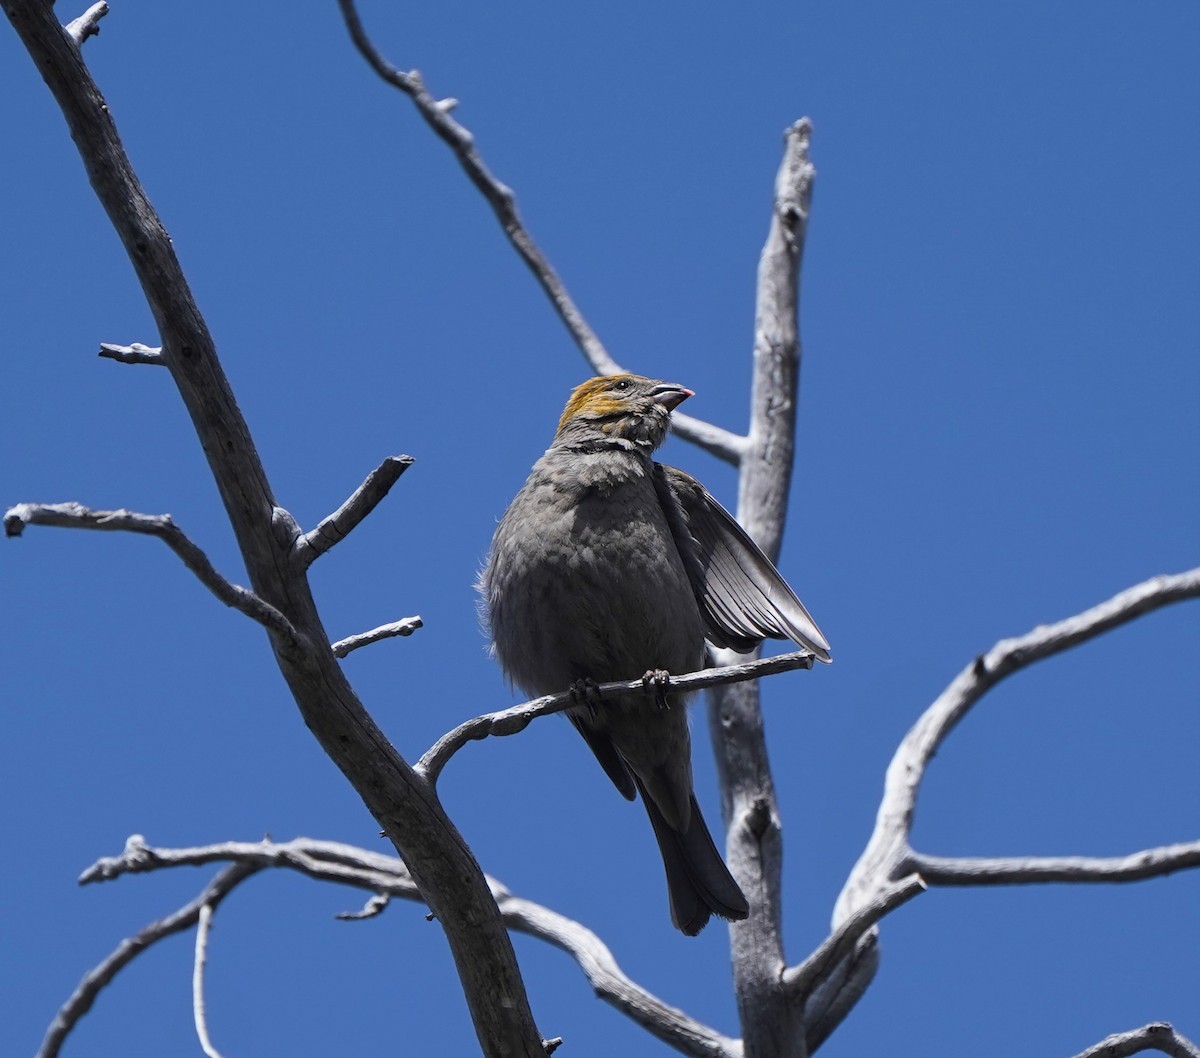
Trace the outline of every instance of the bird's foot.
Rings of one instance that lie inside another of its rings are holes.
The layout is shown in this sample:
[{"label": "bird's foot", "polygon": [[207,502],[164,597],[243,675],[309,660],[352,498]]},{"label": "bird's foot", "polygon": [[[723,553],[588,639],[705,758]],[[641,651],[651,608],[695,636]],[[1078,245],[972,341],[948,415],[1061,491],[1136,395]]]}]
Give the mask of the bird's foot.
[{"label": "bird's foot", "polygon": [[670,708],[667,695],[670,684],[670,673],[662,669],[652,669],[643,674],[642,681],[647,691],[653,691],[658,706],[662,709]]},{"label": "bird's foot", "polygon": [[598,690],[599,684],[593,679],[585,677],[575,681],[570,687],[569,692],[575,705],[587,707],[590,717],[596,716],[601,700]]}]

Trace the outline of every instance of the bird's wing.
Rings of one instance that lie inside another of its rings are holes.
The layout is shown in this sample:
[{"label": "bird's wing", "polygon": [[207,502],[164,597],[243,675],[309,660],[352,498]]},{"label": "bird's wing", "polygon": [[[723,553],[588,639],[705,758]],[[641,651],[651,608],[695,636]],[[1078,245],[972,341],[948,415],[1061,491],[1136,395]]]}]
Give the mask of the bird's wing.
[{"label": "bird's wing", "polygon": [[698,481],[676,468],[656,463],[655,481],[706,625],[706,637],[715,645],[746,653],[765,638],[789,639],[813,653],[820,661],[830,662],[829,645],[805,607],[768,558],[732,516]]}]

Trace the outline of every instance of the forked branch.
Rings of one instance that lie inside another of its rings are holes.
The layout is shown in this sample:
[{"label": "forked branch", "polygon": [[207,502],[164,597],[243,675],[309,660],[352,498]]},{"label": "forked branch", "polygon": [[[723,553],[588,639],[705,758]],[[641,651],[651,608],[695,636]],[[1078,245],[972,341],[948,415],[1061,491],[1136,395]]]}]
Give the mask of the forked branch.
[{"label": "forked branch", "polygon": [[[1151,611],[1187,599],[1200,597],[1200,572],[1200,567],[1180,574],[1151,578],[1088,610],[1053,624],[1039,627],[1021,637],[1003,640],[968,665],[913,726],[899,747],[888,770],[874,833],[843,889],[834,916],[835,923],[844,919],[901,875],[920,868],[909,841],[920,787],[928,763],[950,732],[984,694],[1007,677],[1035,663],[1087,641]],[[1064,861],[1045,861],[1038,858],[958,861],[930,858],[922,862],[933,870],[926,880],[932,884],[1007,884],[1024,870],[1030,875],[1026,880],[1095,880],[1064,870]],[[1194,864],[1175,855],[1155,860],[1156,850],[1148,850],[1109,868],[1117,873],[1130,870],[1130,859],[1138,860],[1145,877]],[[1038,863],[1053,868],[1039,873]]]},{"label": "forked branch", "polygon": [[366,712],[332,652],[303,569],[290,554],[298,533],[293,520],[276,502],[264,468],[168,234],[136,174],[118,134],[111,110],[83,61],[79,47],[58,22],[47,0],[5,0],[3,10],[61,109],[91,185],[126,250],[156,324],[164,360],[194,426],[244,560],[253,594],[291,622],[270,638],[274,656],[307,727],[354,788],[413,871],[446,936],[482,1051],[492,1057],[542,1058],[544,1050],[510,941],[478,864],[441,805]]},{"label": "forked branch", "polygon": [[[391,897],[424,902],[408,870],[400,859],[336,842],[298,839],[288,842],[227,842],[191,848],[158,848],[149,846],[141,835],[132,835],[120,856],[102,858],[85,871],[79,880],[83,884],[174,867],[229,863],[228,871],[244,872],[239,878],[266,868],[292,869],[314,879],[348,886],[371,893],[365,913],[337,915],[341,919],[373,918]],[[498,881],[489,877],[487,882],[507,928],[544,940],[572,956],[600,997],[660,1039],[692,1058],[738,1058],[739,1044],[652,994],[625,975],[609,948],[587,927],[535,902],[519,898]],[[211,894],[212,886],[170,920],[180,917],[174,932],[198,921],[200,909]],[[111,980],[115,970],[96,987],[92,995]],[[135,950],[121,965],[137,954]],[[82,1009],[70,1021],[77,1021]]]},{"label": "forked branch", "polygon": [[[1119,858],[1070,857],[948,858],[918,853],[909,844],[917,797],[927,764],[955,726],[987,691],[1011,674],[1166,605],[1200,595],[1200,568],[1180,574],[1153,578],[1122,592],[1104,603],[1052,625],[1041,626],[1022,637],[1002,641],[967,667],[919,719],[900,745],[889,768],[874,833],[841,892],[834,914],[834,932],[824,949],[853,924],[879,920],[894,908],[888,905],[902,880],[918,879],[928,887],[1061,882],[1121,882],[1160,876],[1179,870],[1200,867],[1200,841],[1147,849]],[[805,963],[784,973],[785,983],[797,1001],[810,1006],[816,995],[836,990],[836,976],[849,974],[841,956],[820,959],[821,949]],[[867,979],[858,981],[842,1016],[865,989],[874,963],[867,963]],[[874,934],[858,932],[858,941],[874,943]]]},{"label": "forked branch", "polygon": [[202,908],[215,908],[240,883],[259,871],[261,867],[252,863],[238,862],[225,867],[204,889],[197,897],[170,915],[150,923],[135,935],[122,941],[112,953],[86,974],[80,984],[59,1010],[49,1028],[35,1058],[56,1058],[67,1037],[81,1017],[88,1012],[99,994],[136,956],[163,938],[185,930],[198,922]]}]

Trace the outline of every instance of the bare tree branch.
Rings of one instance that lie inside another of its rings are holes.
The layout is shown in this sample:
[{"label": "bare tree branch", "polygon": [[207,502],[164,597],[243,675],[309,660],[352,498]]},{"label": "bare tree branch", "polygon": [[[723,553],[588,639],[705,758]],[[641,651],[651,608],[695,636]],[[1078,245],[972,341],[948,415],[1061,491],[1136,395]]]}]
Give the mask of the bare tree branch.
[{"label": "bare tree branch", "polygon": [[[528,701],[507,709],[479,716],[465,722],[442,737],[424,754],[415,767],[432,783],[436,783],[444,766],[455,753],[468,743],[492,736],[508,736],[524,730],[534,719],[563,711],[579,701],[574,689]],[[751,680],[785,671],[813,668],[813,655],[806,651],[797,651],[769,658],[747,661],[670,677],[668,686],[685,692]],[[600,700],[647,692],[645,681],[639,680],[607,682],[597,686],[593,692]]]},{"label": "bare tree branch", "polygon": [[[118,878],[122,875],[175,867],[230,862],[251,869],[288,868],[319,880],[355,887],[374,894],[366,910],[374,909],[389,896],[424,902],[405,864],[398,858],[340,843],[299,838],[289,842],[226,842],[205,846],[174,849],[149,847],[141,835],[132,835],[120,856],[101,858],[81,875],[81,884]],[[623,973],[611,952],[595,934],[577,922],[540,905],[518,897],[496,879],[487,880],[506,927],[546,941],[572,955],[599,996],[660,1039],[693,1058],[740,1058],[739,1044],[662,1001]],[[370,917],[367,913],[342,914],[338,918]]]},{"label": "bare tree branch", "polygon": [[740,466],[749,448],[749,441],[746,437],[679,411],[674,411],[671,417],[672,421],[671,428],[674,434],[721,460],[734,466]]},{"label": "bare tree branch", "polygon": [[312,530],[297,539],[293,550],[305,568],[344,538],[382,501],[395,483],[414,461],[410,455],[388,456],[363,482],[338,510],[324,519]]},{"label": "bare tree branch", "polygon": [[90,1009],[101,990],[111,982],[118,972],[143,951],[161,939],[186,929],[198,922],[202,907],[214,908],[240,883],[259,871],[261,867],[251,863],[232,863],[221,871],[196,898],[173,913],[146,926],[136,935],[123,941],[107,958],[86,974],[80,984],[59,1010],[45,1036],[36,1058],[56,1058],[66,1038],[84,1014]]},{"label": "bare tree branch", "polygon": [[509,240],[549,297],[558,314],[597,373],[611,374],[621,370],[586,321],[551,265],[534,242],[519,217],[513,191],[493,175],[475,147],[474,136],[450,115],[457,100],[436,100],[427,90],[418,71],[400,71],[383,57],[365,32],[353,0],[338,0],[341,11],[354,44],[378,76],[410,97],[419,112],[437,136],[449,146],[468,177],[489,204]]},{"label": "bare tree branch", "polygon": [[261,842],[225,842],[205,846],[170,849],[149,847],[141,834],[134,834],[118,857],[102,857],[79,877],[80,885],[112,880],[127,874],[146,873],[163,868],[204,865],[219,862],[231,862],[253,865],[256,869],[286,867],[315,879],[421,901],[421,894],[410,872],[400,859],[341,843],[303,839],[280,843],[265,839]]},{"label": "bare tree branch", "polygon": [[[918,792],[928,762],[953,728],[979,698],[1007,675],[1163,606],[1200,595],[1200,568],[1182,574],[1152,578],[1082,613],[1017,638],[1003,640],[967,667],[929,708],[907,734],[889,765],[875,830],[841,892],[833,916],[835,932],[887,900],[897,881],[916,872],[930,887],[1047,882],[1109,882],[1138,880],[1200,865],[1200,841],[1143,850],[1125,857],[1105,858],[1071,857],[943,858],[915,852],[909,843]],[[855,988],[849,991],[836,981],[854,976],[845,961],[840,965],[826,963],[815,973],[805,974],[806,1009],[812,1010],[836,989],[839,998],[828,1009],[838,1017],[823,1030],[809,1020],[809,1048],[815,1048],[845,1015],[870,983],[860,975]],[[874,928],[862,937],[854,958],[876,940]],[[809,962],[784,975],[793,987]]]},{"label": "bare tree branch", "polygon": [[876,901],[861,908],[836,930],[801,964],[786,971],[783,976],[784,984],[799,1001],[807,1000],[814,987],[825,979],[835,964],[844,959],[867,931],[886,915],[927,889],[925,881],[918,874],[913,874],[880,895]]},{"label": "bare tree branch", "polygon": [[[966,667],[909,731],[889,765],[874,833],[843,889],[835,909],[834,923],[840,923],[903,873],[915,868],[910,836],[921,781],[930,759],[958,722],[981,697],[1004,678],[1029,665],[1084,642],[1155,609],[1200,595],[1200,568],[1176,575],[1155,577],[1122,592],[1102,604],[1051,625],[1038,627],[1023,637],[1003,640]],[[1012,875],[1017,861],[996,861],[1003,864],[1002,874]],[[957,882],[943,882],[932,875],[926,877],[932,884],[964,884],[961,870]],[[977,877],[971,884],[986,884],[989,879]],[[1010,876],[990,879],[995,882],[1010,881]],[[1026,859],[1027,866],[1038,863],[1038,859]],[[930,858],[929,865],[936,867],[939,861]]]},{"label": "bare tree branch", "polygon": [[1002,858],[939,857],[911,851],[907,859],[908,866],[919,873],[930,885],[959,886],[1061,882],[1132,882],[1166,875],[1178,870],[1200,867],[1200,841],[1142,850],[1123,857],[1024,857]]},{"label": "bare tree branch", "polygon": [[208,1030],[204,994],[204,974],[206,962],[208,940],[214,911],[213,904],[205,902],[199,911],[194,952],[193,983],[193,1016],[199,1042],[204,1053],[209,1058],[222,1058],[221,1054],[212,1043]]},{"label": "bare tree branch", "polygon": [[682,1053],[697,1058],[741,1058],[740,1042],[724,1036],[662,1000],[626,976],[609,949],[597,935],[579,923],[542,906],[512,895],[500,887],[496,898],[508,928],[542,939],[569,954],[576,960],[596,994],[655,1036]]},{"label": "bare tree branch", "polygon": [[[515,250],[534,276],[595,373],[609,375],[625,370],[612,358],[575,303],[558,275],[529,232],[518,213],[514,191],[495,177],[476,148],[474,136],[450,115],[459,100],[437,99],[429,93],[418,70],[404,72],[390,63],[376,48],[361,23],[354,0],[338,0],[352,42],[379,77],[408,96],[434,133],[448,145],[470,180],[486,200]],[[729,463],[737,464],[747,443],[745,438],[677,411],[672,417],[674,433]]]},{"label": "bare tree branch", "polygon": [[92,185],[132,263],[157,326],[165,360],[198,435],[240,549],[254,594],[287,618],[296,635],[270,634],[272,651],[306,725],[352,785],[408,865],[448,939],[481,1048],[488,1058],[542,1058],[544,1051],[511,944],[481,869],[429,785],[416,775],[364,709],[332,651],[304,573],[290,556],[299,528],[279,506],[170,239],[138,179],[120,141],[110,109],[82,61],[80,49],[57,22],[46,0],[7,0],[2,8],[61,108]]},{"label": "bare tree branch", "polygon": [[[717,744],[732,863],[755,908],[749,923],[731,927],[745,1042],[729,1039],[658,999],[625,977],[606,945],[582,925],[514,895],[481,872],[439,805],[433,786],[447,760],[468,741],[520,731],[537,716],[559,711],[575,701],[568,692],[470,720],[439,740],[412,770],[365,713],[332,657],[421,626],[419,618],[408,618],[329,645],[302,572],[372,511],[412,460],[395,456],[376,469],[342,507],[305,535],[277,504],[170,244],[125,157],[105,105],[77,54],[108,8],[101,2],[60,31],[43,0],[10,0],[5,9],[64,111],[95,188],[130,255],[162,334],[163,347],[103,345],[101,357],[169,367],[195,423],[247,564],[253,591],[227,582],[168,517],[58,505],[18,504],[4,518],[10,536],[35,523],[159,535],[218,597],[263,624],[306,722],[411,864],[333,843],[230,843],[197,849],[156,850],[134,837],[122,857],[93,864],[81,882],[182,864],[234,859],[198,898],[124,943],[86,978],[52,1024],[40,1054],[57,1054],[63,1038],[119,969],[155,940],[197,921],[194,1006],[200,1045],[216,1058],[204,1017],[203,972],[212,912],[226,893],[258,869],[283,866],[376,894],[353,919],[379,914],[391,896],[427,901],[446,930],[484,1051],[489,1055],[548,1053],[561,1041],[538,1037],[512,954],[496,923],[538,936],[572,954],[604,999],[685,1054],[730,1058],[815,1049],[869,986],[878,958],[875,923],[930,884],[967,885],[1049,881],[1129,881],[1200,865],[1200,842],[1150,849],[1124,857],[945,858],[915,853],[908,842],[920,783],[931,755],[975,702],[1006,675],[1168,602],[1200,594],[1200,571],[1146,583],[1085,614],[997,646],[958,677],[909,734],[890,768],[875,834],[838,900],[832,935],[801,965],[784,972],[780,922],[780,826],[754,687],[715,694],[710,719]],[[797,288],[814,173],[808,154],[811,127],[805,118],[788,129],[770,233],[760,261],[752,419],[748,438],[680,414],[677,434],[741,468],[740,517],[770,555],[778,555],[791,472],[800,358]],[[470,133],[449,115],[456,101],[431,97],[417,72],[404,73],[383,60],[362,30],[353,0],[338,0],[355,44],[380,76],[407,94],[436,134],[449,145],[597,372],[619,371],[519,218],[513,193],[487,170]],[[1104,1040],[1078,1058],[1152,1049],[1198,1057],[1194,1046],[1163,1023]],[[813,663],[802,653],[676,677],[678,689],[730,683]],[[601,687],[601,694],[638,693],[641,680]]]},{"label": "bare tree branch", "polygon": [[784,131],[785,148],[776,180],[772,217],[758,267],[753,356],[754,366],[748,451],[739,483],[738,515],[742,525],[774,561],[779,555],[793,474],[799,383],[803,354],[799,331],[800,281],[809,210],[816,174],[809,155],[813,124],[803,117]]},{"label": "bare tree branch", "polygon": [[10,537],[20,536],[27,524],[72,528],[130,532],[159,537],[219,600],[288,640],[296,640],[296,630],[282,613],[250,590],[227,581],[213,566],[203,551],[176,526],[169,515],[146,515],[122,509],[113,511],[95,510],[72,502],[59,504],[19,504],[9,509],[4,516],[5,534]]},{"label": "bare tree branch", "polygon": [[129,364],[147,364],[159,366],[165,366],[166,362],[163,357],[161,348],[147,346],[141,343],[134,343],[129,346],[125,346],[109,343],[102,343],[98,356]]},{"label": "bare tree branch", "polygon": [[109,11],[108,4],[102,0],[92,5],[84,14],[73,20],[64,27],[66,32],[77,46],[82,46],[85,40],[92,36],[98,36],[100,31],[98,23]]},{"label": "bare tree branch", "polygon": [[1129,1032],[1111,1035],[1093,1046],[1077,1054],[1073,1058],[1126,1058],[1130,1055],[1149,1050],[1156,1050],[1176,1058],[1200,1058],[1200,1049],[1189,1039],[1176,1031],[1168,1022],[1157,1022]]},{"label": "bare tree branch", "polygon": [[355,650],[391,637],[407,637],[424,625],[420,616],[412,616],[382,625],[363,633],[348,637],[331,644],[331,650],[337,658],[343,658]]},{"label": "bare tree branch", "polygon": [[828,976],[813,990],[804,1006],[805,1042],[807,1053],[812,1054],[828,1039],[854,1008],[872,982],[879,966],[880,958],[877,930],[871,929],[863,935],[850,955],[834,966]]},{"label": "bare tree branch", "polygon": [[[795,1051],[804,1038],[803,1008],[791,1001],[780,977],[786,964],[781,928],[781,825],[767,751],[757,685],[742,685],[718,690],[710,696],[709,725],[721,786],[729,865],[751,904],[749,920],[730,926],[736,991],[746,1058],[760,1058]],[[798,333],[798,286],[814,172],[808,153],[812,125],[804,118],[786,130],[767,238],[760,256],[754,336],[754,369],[749,437],[740,465],[738,520],[772,559],[779,555],[792,470],[801,351]],[[730,651],[717,651],[718,664],[734,660]]]}]

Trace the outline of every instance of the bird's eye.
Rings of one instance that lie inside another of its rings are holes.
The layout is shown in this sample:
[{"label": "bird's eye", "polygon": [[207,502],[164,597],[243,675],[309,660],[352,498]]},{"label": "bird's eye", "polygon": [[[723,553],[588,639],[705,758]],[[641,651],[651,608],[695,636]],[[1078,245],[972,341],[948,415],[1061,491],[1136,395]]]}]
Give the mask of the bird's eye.
[{"label": "bird's eye", "polygon": [[628,379],[622,379],[615,382],[612,388],[619,391],[624,391],[629,389],[631,384]]}]

